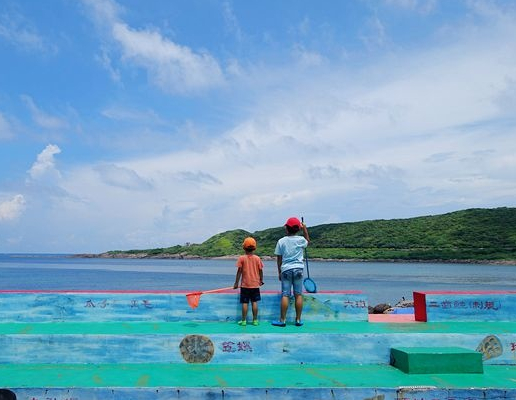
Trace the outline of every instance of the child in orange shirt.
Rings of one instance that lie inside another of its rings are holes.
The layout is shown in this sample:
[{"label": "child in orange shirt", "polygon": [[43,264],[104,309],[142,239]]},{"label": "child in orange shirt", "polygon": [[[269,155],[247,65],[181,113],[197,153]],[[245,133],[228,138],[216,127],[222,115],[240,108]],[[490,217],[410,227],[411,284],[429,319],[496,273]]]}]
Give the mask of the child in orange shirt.
[{"label": "child in orange shirt", "polygon": [[248,236],[243,243],[243,248],[246,254],[239,257],[236,263],[237,271],[234,286],[236,290],[240,285],[240,302],[242,305],[242,319],[237,323],[242,326],[247,326],[248,304],[250,300],[252,304],[253,322],[254,327],[258,325],[258,306],[257,302],[261,300],[260,291],[259,287],[263,284],[263,263],[259,256],[252,253],[256,250],[256,240]]}]

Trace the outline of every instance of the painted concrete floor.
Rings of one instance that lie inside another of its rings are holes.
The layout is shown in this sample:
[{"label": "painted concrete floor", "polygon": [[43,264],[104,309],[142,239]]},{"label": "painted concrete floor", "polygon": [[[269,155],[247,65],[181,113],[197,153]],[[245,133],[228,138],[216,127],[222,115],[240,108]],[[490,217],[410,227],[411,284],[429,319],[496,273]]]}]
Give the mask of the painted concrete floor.
[{"label": "painted concrete floor", "polygon": [[[0,364],[0,387],[23,388],[29,387],[52,388],[80,387],[84,388],[105,387],[134,388],[164,387],[187,388],[221,388],[290,388],[355,388],[394,388],[402,386],[420,386],[442,388],[465,388],[516,389],[516,365],[484,365],[484,374],[407,374],[386,364],[351,365],[347,364],[290,364],[270,365],[240,364],[189,364],[185,362],[173,364],[146,363],[116,364]],[[93,335],[100,334],[127,335],[150,334],[202,334],[233,333],[237,334],[314,333],[431,333],[516,333],[516,322],[460,322],[412,323],[327,322],[307,323],[302,327],[290,325],[284,328],[273,327],[266,321],[257,326],[242,327],[233,322],[182,322],[160,323],[145,322],[125,323],[12,323],[0,324],[0,335],[59,335],[72,334]]]},{"label": "painted concrete floor", "polygon": [[199,387],[222,387],[283,388],[294,387],[298,388],[345,387],[350,388],[363,387],[388,388],[404,386],[420,386],[442,388],[465,388],[516,389],[516,366],[486,365],[483,374],[408,374],[387,365],[307,365],[224,365],[190,364],[114,364],[104,365],[82,364],[32,364],[0,365],[0,387],[22,388],[27,387],[80,387],[84,388],[99,387]]}]

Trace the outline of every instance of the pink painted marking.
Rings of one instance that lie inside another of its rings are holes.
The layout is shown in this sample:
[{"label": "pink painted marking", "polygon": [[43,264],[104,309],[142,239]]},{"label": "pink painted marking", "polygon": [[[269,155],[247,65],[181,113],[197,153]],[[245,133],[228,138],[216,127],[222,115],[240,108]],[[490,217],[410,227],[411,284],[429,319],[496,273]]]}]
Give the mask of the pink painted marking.
[{"label": "pink painted marking", "polygon": [[153,294],[158,294],[189,293],[189,291],[167,291],[161,290],[157,291],[141,290],[0,290],[0,294],[7,293],[5,294],[26,293],[32,293],[36,294],[43,293],[70,293],[79,294],[86,293],[84,294],[99,293],[108,293],[127,294],[140,293],[144,294],[148,293]]},{"label": "pink painted marking", "polygon": [[[203,291],[181,290],[174,290],[172,291],[160,290],[92,290],[0,290],[0,294],[23,293],[74,293],[79,294],[86,293],[84,294],[99,293],[126,294],[140,293],[145,294],[147,293],[152,294],[179,294],[198,293]],[[351,290],[353,291],[318,291],[317,294],[361,294],[361,291]],[[220,294],[233,294],[239,289],[229,289],[224,291],[218,292]],[[265,291],[261,290],[261,294],[279,294],[280,292],[271,290]]]},{"label": "pink painted marking", "polygon": [[451,291],[423,291],[415,292],[413,293],[430,294],[516,294],[516,291],[494,291],[490,290],[488,292],[487,290],[483,291],[453,291],[449,290]]},{"label": "pink painted marking", "polygon": [[416,322],[414,314],[368,314],[368,321],[372,323],[414,323]]}]

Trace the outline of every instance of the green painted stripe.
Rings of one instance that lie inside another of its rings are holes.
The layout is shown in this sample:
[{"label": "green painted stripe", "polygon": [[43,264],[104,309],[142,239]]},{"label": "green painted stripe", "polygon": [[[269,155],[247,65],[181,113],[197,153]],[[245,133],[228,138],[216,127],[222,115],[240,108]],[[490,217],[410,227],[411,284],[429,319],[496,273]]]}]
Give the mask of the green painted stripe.
[{"label": "green painted stripe", "polygon": [[40,364],[20,364],[14,365],[0,364],[0,387],[21,388],[44,388],[73,387],[80,388],[103,387],[170,387],[178,388],[207,387],[221,388],[225,387],[262,388],[279,388],[296,387],[300,388],[337,387],[395,388],[402,386],[434,386],[438,388],[485,388],[516,389],[516,366],[485,366],[484,374],[432,374],[410,375],[387,365],[223,365],[197,364],[128,364],[112,365],[70,364],[62,365]]},{"label": "green painted stripe", "polygon": [[493,334],[512,333],[516,332],[516,322],[449,322],[427,323],[380,323],[358,322],[307,322],[303,327],[296,327],[288,324],[286,328],[272,327],[268,321],[262,321],[259,326],[251,326],[242,327],[233,322],[163,322],[102,322],[96,323],[92,322],[16,323],[0,323],[0,335],[13,334],[207,334],[227,333],[248,334],[301,333],[338,333],[342,334],[349,333],[398,333],[402,334],[415,333],[478,333]]}]

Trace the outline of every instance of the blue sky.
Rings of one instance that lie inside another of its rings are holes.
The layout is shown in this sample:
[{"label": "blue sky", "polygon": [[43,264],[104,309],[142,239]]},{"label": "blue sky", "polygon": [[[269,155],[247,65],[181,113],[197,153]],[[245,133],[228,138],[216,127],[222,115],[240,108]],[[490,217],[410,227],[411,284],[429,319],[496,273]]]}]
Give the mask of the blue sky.
[{"label": "blue sky", "polygon": [[115,249],[151,248],[202,241],[219,232],[239,228],[253,231],[281,225],[289,215],[304,216],[308,225],[429,215],[475,207],[516,206],[516,3],[509,1],[387,0],[313,1],[177,1],[49,0],[44,2],[3,0],[0,9],[0,252],[99,252]]}]

